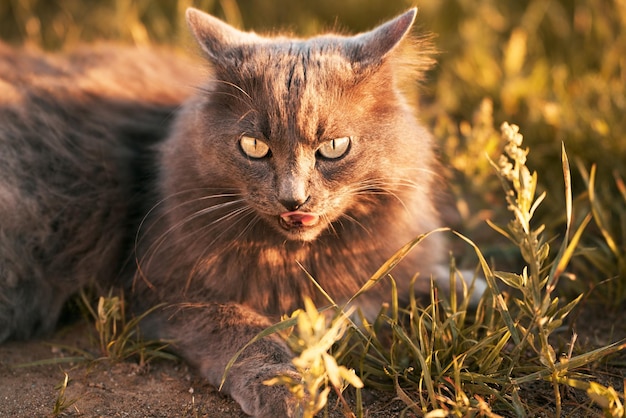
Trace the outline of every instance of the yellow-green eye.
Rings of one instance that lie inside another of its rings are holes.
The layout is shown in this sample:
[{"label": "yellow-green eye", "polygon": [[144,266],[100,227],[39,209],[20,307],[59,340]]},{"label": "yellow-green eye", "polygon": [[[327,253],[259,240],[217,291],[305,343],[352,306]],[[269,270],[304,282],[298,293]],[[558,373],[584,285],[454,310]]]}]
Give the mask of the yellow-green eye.
[{"label": "yellow-green eye", "polygon": [[240,140],[240,146],[242,150],[247,156],[251,158],[258,159],[262,158],[268,155],[269,151],[269,146],[265,143],[255,138],[243,135]]},{"label": "yellow-green eye", "polygon": [[351,141],[350,137],[341,137],[325,142],[320,146],[318,150],[321,155],[326,158],[331,159],[336,159],[342,157],[348,150]]}]

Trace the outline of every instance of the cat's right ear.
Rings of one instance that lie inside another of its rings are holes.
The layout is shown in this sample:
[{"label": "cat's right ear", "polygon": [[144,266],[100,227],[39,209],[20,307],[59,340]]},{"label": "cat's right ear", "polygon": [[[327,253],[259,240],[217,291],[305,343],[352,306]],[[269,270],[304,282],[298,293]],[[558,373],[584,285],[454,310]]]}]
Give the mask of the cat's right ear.
[{"label": "cat's right ear", "polygon": [[408,34],[415,20],[418,9],[414,7],[401,15],[387,22],[368,32],[353,37],[354,53],[353,59],[363,65],[379,62],[393,50]]},{"label": "cat's right ear", "polygon": [[186,12],[186,17],[187,23],[200,46],[209,57],[212,60],[216,63],[225,58],[228,52],[241,45],[254,43],[259,41],[260,37],[252,33],[243,32],[214,17],[195,8],[188,8]]}]

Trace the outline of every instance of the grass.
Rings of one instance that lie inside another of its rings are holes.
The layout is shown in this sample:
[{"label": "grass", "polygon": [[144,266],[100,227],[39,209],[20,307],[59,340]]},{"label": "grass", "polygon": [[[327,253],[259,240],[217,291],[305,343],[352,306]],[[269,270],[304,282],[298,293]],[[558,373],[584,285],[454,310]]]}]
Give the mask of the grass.
[{"label": "grass", "polygon": [[145,317],[162,306],[158,305],[137,316],[130,316],[125,311],[125,301],[123,294],[116,296],[111,294],[107,297],[99,296],[97,306],[93,307],[86,293],[82,291],[81,296],[82,302],[93,322],[97,336],[97,345],[99,349],[99,357],[88,359],[92,360],[123,361],[130,358],[135,358],[141,367],[156,358],[176,359],[176,357],[166,352],[168,342],[146,340],[140,335],[139,324]]},{"label": "grass", "polygon": [[85,312],[85,319],[93,322],[93,333],[88,334],[92,340],[91,345],[97,351],[85,350],[77,347],[54,344],[49,344],[54,348],[63,350],[73,355],[59,358],[45,359],[17,365],[17,368],[54,364],[92,362],[119,362],[134,359],[141,368],[157,358],[169,360],[177,360],[176,356],[167,352],[168,342],[159,340],[147,340],[142,337],[139,328],[140,321],[155,310],[163,306],[158,305],[137,316],[126,314],[123,294],[116,296],[111,293],[107,296],[99,296],[95,307],[86,292],[82,291],[77,302]]},{"label": "grass", "polygon": [[577,266],[577,270],[582,275],[590,277],[596,276],[602,279],[587,284],[591,288],[582,290],[593,291],[594,297],[611,307],[619,307],[626,299],[626,282],[621,278],[626,277],[626,254],[623,249],[626,245],[626,231],[624,227],[626,223],[626,187],[622,178],[616,170],[613,174],[613,183],[602,183],[596,191],[597,177],[597,165],[593,165],[588,172],[581,163],[579,165],[579,171],[587,188],[586,196],[589,201],[590,210],[599,235],[595,241],[594,251],[586,251]]},{"label": "grass", "polygon": [[[308,317],[319,319],[317,335],[334,336],[337,343],[332,350],[328,341],[322,346],[311,338],[310,327],[297,327],[297,345],[291,345],[300,356],[293,362],[298,366],[308,350],[315,350],[319,359],[332,354],[340,363],[357,370],[361,377],[353,385],[359,389],[362,382],[377,389],[393,391],[406,405],[406,411],[421,416],[497,416],[501,413],[522,417],[529,415],[529,408],[520,395],[525,385],[542,379],[552,386],[555,417],[562,416],[562,392],[564,387],[587,391],[590,401],[600,408],[605,416],[624,417],[624,395],[585,376],[581,369],[626,348],[626,340],[587,352],[575,353],[575,335],[567,353],[558,353],[553,336],[580,301],[583,295],[564,302],[555,294],[557,284],[570,262],[591,219],[589,214],[575,227],[572,220],[573,203],[569,164],[564,148],[562,152],[562,167],[566,193],[566,231],[559,250],[552,257],[543,225],[533,226],[533,218],[546,193],[536,194],[538,176],[526,167],[528,149],[522,148],[522,137],[516,125],[502,125],[502,136],[506,142],[503,154],[493,166],[501,180],[508,208],[513,217],[506,227],[491,226],[518,247],[525,264],[521,272],[492,271],[476,244],[464,236],[456,234],[476,251],[488,290],[474,311],[469,305],[470,288],[458,301],[456,296],[440,297],[434,286],[429,306],[420,306],[414,298],[407,307],[400,307],[394,290],[390,296],[391,304],[383,309],[372,325],[363,317],[358,318],[362,326],[354,325],[342,308],[330,300],[337,321],[348,324],[349,339],[336,332],[336,322],[324,329],[323,315],[316,316],[309,302],[306,310]],[[340,387],[331,376],[337,374],[336,363],[327,364],[319,360],[315,367],[305,367],[302,381],[274,379],[273,384],[287,384],[294,393],[316,390],[323,401],[331,387]],[[370,290],[379,280],[391,280],[392,267],[426,237],[421,236],[403,248],[382,267],[355,297]],[[320,410],[320,403],[302,404],[306,417]],[[455,288],[459,273],[452,262],[450,272],[451,288]],[[295,324],[292,317],[267,331],[273,332]],[[319,386],[311,386],[306,375],[312,371]],[[355,416],[363,416],[364,405],[357,404]],[[299,319],[303,312],[293,314]]]},{"label": "grass", "polygon": [[61,416],[64,412],[73,406],[79,399],[68,399],[65,393],[69,382],[69,377],[67,373],[64,373],[64,379],[56,388],[58,392],[58,395],[55,401],[51,415],[55,417]]}]

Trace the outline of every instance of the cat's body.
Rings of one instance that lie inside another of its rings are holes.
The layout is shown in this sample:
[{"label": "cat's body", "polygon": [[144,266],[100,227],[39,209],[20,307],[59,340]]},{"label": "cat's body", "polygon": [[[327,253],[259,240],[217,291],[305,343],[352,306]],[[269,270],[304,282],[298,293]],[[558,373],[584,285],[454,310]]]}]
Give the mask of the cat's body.
[{"label": "cat's body", "polygon": [[120,277],[123,264],[129,261],[134,239],[132,230],[141,218],[137,193],[141,187],[142,167],[149,145],[166,136],[168,122],[176,108],[193,90],[180,81],[193,75],[188,65],[163,65],[163,57],[156,53],[106,46],[85,48],[64,56],[46,55],[38,51],[16,50],[0,43],[0,342],[9,338],[23,338],[52,331],[64,301],[87,283],[101,283],[105,287]]},{"label": "cat's body", "polygon": [[[410,240],[439,226],[434,189],[437,167],[430,136],[421,126],[398,89],[399,73],[425,64],[420,55],[409,57],[397,47],[413,23],[414,10],[372,31],[353,38],[329,35],[308,40],[263,38],[236,30],[193,9],[187,19],[211,64],[210,74],[199,84],[200,71],[187,63],[161,61],[151,54],[105,59],[80,55],[60,61],[0,50],[0,177],[0,339],[25,337],[38,330],[50,330],[65,298],[95,277],[101,284],[120,277],[129,289],[133,307],[139,312],[163,302],[167,307],[151,315],[142,326],[146,336],[173,340],[175,349],[214,384],[219,384],[226,363],[235,352],[279,316],[300,307],[306,295],[322,306],[327,302],[308,277],[309,273],[338,303],[349,299],[392,254]],[[250,415],[289,416],[295,408],[285,389],[265,386],[262,382],[279,372],[291,372],[289,349],[278,337],[269,337],[251,346],[230,371],[224,387]],[[410,278],[419,271],[418,290],[426,292],[444,251],[439,235],[433,235],[416,248],[393,272],[400,294],[408,295]],[[359,305],[371,317],[389,296],[389,283],[382,283],[359,299]],[[202,86],[189,98],[190,86]],[[178,115],[170,128],[172,111]],[[28,71],[34,76],[19,78]]]}]

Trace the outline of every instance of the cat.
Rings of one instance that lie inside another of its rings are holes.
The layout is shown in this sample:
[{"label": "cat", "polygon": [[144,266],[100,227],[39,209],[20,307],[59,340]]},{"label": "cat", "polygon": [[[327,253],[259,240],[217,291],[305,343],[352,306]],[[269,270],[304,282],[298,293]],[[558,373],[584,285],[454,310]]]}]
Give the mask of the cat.
[{"label": "cat", "polygon": [[[195,62],[163,50],[130,50],[118,47],[91,47],[62,56],[0,47],[0,340],[21,339],[52,330],[65,300],[85,285],[95,282],[104,288],[114,283],[126,287],[133,311],[139,313],[164,303],[141,323],[142,336],[171,341],[174,350],[214,385],[219,385],[227,363],[246,343],[281,316],[301,307],[306,296],[322,307],[327,302],[308,277],[309,273],[336,302],[346,302],[393,253],[413,238],[441,226],[437,203],[442,181],[431,135],[420,123],[401,86],[416,79],[432,64],[430,43],[413,39],[409,33],[417,13],[414,8],[370,31],[352,36],[329,33],[308,39],[280,36],[267,37],[239,30],[192,7],[186,13],[188,25],[200,47],[204,62],[201,69]],[[238,402],[245,413],[258,417],[287,417],[296,414],[297,403],[285,388],[262,383],[280,373],[297,376],[291,363],[292,353],[276,334],[248,346],[228,373],[222,389]],[[399,294],[408,297],[411,278],[419,272],[417,293],[428,295],[431,276],[446,276],[446,246],[440,234],[433,234],[416,247],[393,271]],[[357,300],[358,307],[371,319],[391,293],[389,281],[383,281]]]}]

